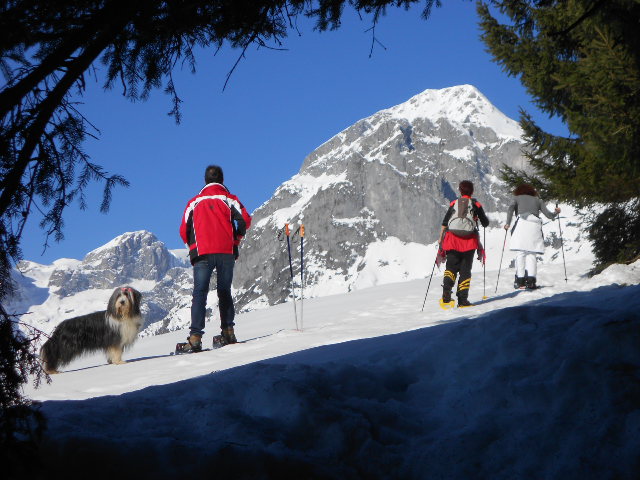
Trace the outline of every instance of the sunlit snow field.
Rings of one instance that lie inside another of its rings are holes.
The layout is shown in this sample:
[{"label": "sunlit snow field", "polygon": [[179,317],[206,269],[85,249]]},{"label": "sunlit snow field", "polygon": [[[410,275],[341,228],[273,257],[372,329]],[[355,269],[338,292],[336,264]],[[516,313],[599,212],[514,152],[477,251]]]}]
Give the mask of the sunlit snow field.
[{"label": "sunlit snow field", "polygon": [[[482,270],[474,272],[470,299],[478,304],[473,308],[444,311],[437,306],[442,272],[436,270],[423,313],[421,309],[428,279],[382,285],[349,293],[304,300],[303,330],[296,331],[291,302],[236,316],[238,338],[248,342],[186,356],[170,356],[175,344],[187,336],[186,330],[140,339],[124,357],[130,362],[121,366],[107,365],[101,354],[80,359],[39,389],[27,388],[26,395],[43,401],[42,409],[49,421],[46,444],[52,471],[64,472],[65,461],[82,466],[101,465],[100,473],[109,476],[125,469],[145,478],[174,478],[176,472],[194,474],[226,471],[231,478],[371,478],[636,478],[640,472],[640,386],[638,372],[640,364],[640,262],[627,266],[615,266],[592,278],[585,276],[591,263],[580,260],[567,262],[568,283],[562,262],[540,265],[539,283],[545,287],[535,291],[513,291],[512,270],[504,269],[496,292],[497,269],[487,270],[483,289]],[[218,328],[211,322],[204,337],[205,346]]]}]

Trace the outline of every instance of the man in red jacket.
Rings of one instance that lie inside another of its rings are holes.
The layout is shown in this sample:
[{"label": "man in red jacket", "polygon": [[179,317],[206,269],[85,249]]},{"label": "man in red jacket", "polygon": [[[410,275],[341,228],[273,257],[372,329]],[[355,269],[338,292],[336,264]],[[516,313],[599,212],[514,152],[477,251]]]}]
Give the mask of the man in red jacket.
[{"label": "man in red jacket", "polygon": [[179,343],[176,350],[184,353],[201,351],[205,324],[206,304],[210,280],[214,269],[216,270],[221,330],[220,342],[224,345],[237,342],[234,331],[235,310],[231,290],[235,260],[238,258],[238,247],[251,223],[251,218],[237,197],[231,194],[223,184],[224,179],[222,170],[219,166],[211,165],[205,169],[205,187],[188,202],[183,215],[180,230],[180,236],[189,249],[189,254],[194,274],[194,285],[192,299],[190,334],[186,343]]}]

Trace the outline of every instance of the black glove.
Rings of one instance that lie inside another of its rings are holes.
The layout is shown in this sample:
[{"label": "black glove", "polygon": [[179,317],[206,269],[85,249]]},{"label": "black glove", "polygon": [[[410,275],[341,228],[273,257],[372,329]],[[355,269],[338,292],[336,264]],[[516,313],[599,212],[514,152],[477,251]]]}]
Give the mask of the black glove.
[{"label": "black glove", "polygon": [[239,256],[239,249],[238,245],[234,245],[233,250],[234,259],[237,260]]}]

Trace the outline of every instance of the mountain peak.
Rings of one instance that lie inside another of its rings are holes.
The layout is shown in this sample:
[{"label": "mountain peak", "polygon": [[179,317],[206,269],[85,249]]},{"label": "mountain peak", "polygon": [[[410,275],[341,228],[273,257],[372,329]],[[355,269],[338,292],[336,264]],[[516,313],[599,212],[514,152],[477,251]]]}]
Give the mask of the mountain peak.
[{"label": "mountain peak", "polygon": [[85,258],[91,258],[102,253],[124,245],[128,245],[136,249],[145,246],[151,245],[159,241],[157,237],[151,232],[144,230],[138,230],[140,231],[126,232],[114,238],[107,243],[89,252]]},{"label": "mountain peak", "polygon": [[441,119],[446,119],[453,124],[466,130],[471,126],[480,126],[492,128],[499,137],[521,139],[522,131],[518,123],[506,116],[491,103],[475,86],[466,84],[439,89],[428,89],[416,95],[403,103],[379,112],[394,117],[404,119],[410,122],[420,118],[425,118],[436,124]]}]

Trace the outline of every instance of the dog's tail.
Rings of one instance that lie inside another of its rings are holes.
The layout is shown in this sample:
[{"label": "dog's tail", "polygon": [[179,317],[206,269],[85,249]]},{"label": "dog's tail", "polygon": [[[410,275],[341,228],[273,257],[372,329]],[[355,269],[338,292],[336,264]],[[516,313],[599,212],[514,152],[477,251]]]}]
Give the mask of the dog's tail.
[{"label": "dog's tail", "polygon": [[47,340],[41,348],[40,351],[40,358],[42,365],[44,371],[49,374],[57,373],[58,363],[58,356],[55,351],[53,344],[50,340]]}]

